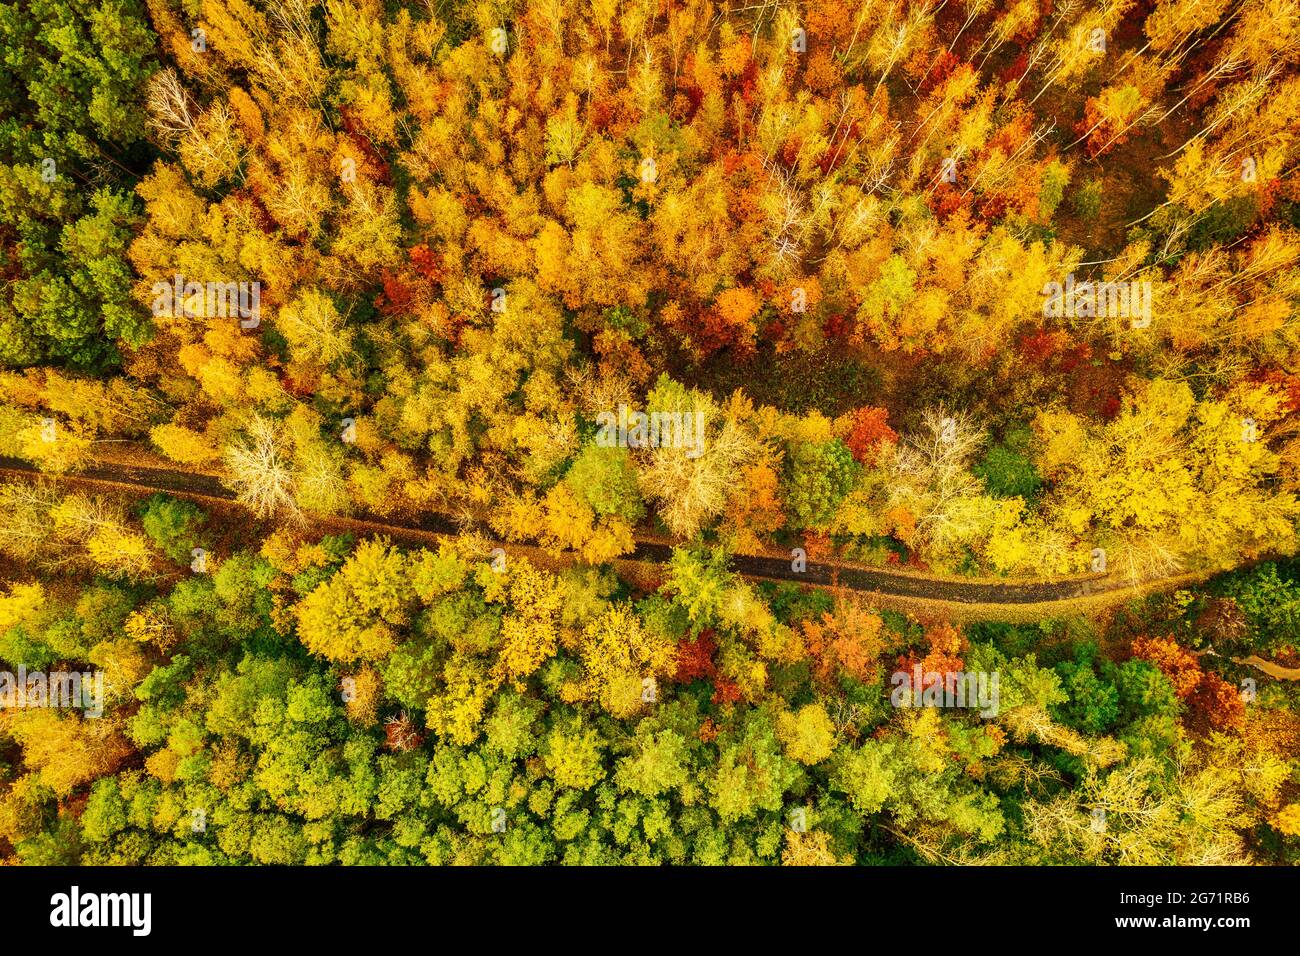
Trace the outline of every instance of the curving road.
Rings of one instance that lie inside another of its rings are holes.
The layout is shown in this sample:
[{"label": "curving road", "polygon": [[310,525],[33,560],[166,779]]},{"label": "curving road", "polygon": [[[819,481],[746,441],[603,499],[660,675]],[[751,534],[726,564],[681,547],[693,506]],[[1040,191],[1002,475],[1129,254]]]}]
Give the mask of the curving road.
[{"label": "curving road", "polygon": [[[840,562],[808,562],[806,570],[795,572],[788,557],[756,555],[733,555],[733,569],[747,578],[841,588],[951,610],[981,606],[994,609],[1035,608],[1051,613],[1053,604],[1085,598],[1122,598],[1153,587],[1169,588],[1199,580],[1204,574],[1185,574],[1150,582],[1141,588],[1108,576],[1094,575],[1046,581],[1000,581],[958,580],[871,568]],[[48,476],[26,461],[0,456],[0,476],[24,478],[41,477],[66,483],[105,487],[137,494],[163,492],[196,500],[238,506],[235,494],[213,476],[147,466],[97,464],[70,475]],[[316,524],[330,529],[385,534],[396,540],[422,539],[420,544],[439,536],[454,536],[462,532],[448,517],[430,512],[416,521],[401,522],[388,519],[339,517],[319,519]],[[634,552],[616,561],[663,564],[671,558],[671,543],[638,538]],[[1236,663],[1254,668],[1277,680],[1300,681],[1300,668],[1290,668],[1254,656],[1231,659]],[[550,556],[537,547],[498,543],[512,551],[547,560]]]},{"label": "curving road", "polygon": [[[757,555],[733,555],[732,566],[739,573],[750,578],[828,586],[898,598],[966,606],[981,605],[1028,606],[1093,597],[1134,593],[1139,589],[1118,578],[1099,574],[1040,581],[961,580],[874,568],[845,562],[807,562],[806,570],[794,571],[789,556]],[[40,477],[65,483],[104,486],[140,493],[164,492],[192,499],[236,503],[236,495],[214,476],[153,467],[100,462],[68,475],[46,475],[29,462],[0,456],[0,475],[25,478]],[[320,519],[320,524],[335,527],[351,527],[364,533],[387,533],[396,539],[412,533],[427,535],[456,535],[462,531],[449,517],[430,512],[410,522],[376,517]],[[633,553],[619,560],[663,564],[671,558],[672,545],[666,541],[638,538]],[[1164,585],[1173,586],[1196,577],[1184,575],[1165,579]],[[502,545],[516,551],[520,545]]]}]

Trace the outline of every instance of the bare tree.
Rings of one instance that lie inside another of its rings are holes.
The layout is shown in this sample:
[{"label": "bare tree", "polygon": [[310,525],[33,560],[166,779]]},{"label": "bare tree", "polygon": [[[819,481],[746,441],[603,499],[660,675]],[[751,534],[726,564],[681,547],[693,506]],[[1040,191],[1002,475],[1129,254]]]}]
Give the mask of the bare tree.
[{"label": "bare tree", "polygon": [[193,103],[175,71],[169,67],[155,74],[149,81],[147,93],[147,106],[149,114],[148,124],[164,141],[173,146],[193,128],[196,120]]},{"label": "bare tree", "polygon": [[296,516],[299,512],[294,493],[294,480],[286,440],[275,423],[255,414],[246,429],[246,437],[227,446],[224,456],[225,463],[230,472],[230,482],[236,491],[240,501],[250,507],[261,517],[284,511]]}]

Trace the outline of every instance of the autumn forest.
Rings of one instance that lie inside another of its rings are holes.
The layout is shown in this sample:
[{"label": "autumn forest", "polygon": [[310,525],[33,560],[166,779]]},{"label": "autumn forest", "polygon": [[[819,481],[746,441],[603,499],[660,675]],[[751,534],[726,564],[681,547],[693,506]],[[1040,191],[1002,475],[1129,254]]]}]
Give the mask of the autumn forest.
[{"label": "autumn forest", "polygon": [[1299,865],[1300,834],[1300,0],[0,0],[0,862],[33,865]]}]

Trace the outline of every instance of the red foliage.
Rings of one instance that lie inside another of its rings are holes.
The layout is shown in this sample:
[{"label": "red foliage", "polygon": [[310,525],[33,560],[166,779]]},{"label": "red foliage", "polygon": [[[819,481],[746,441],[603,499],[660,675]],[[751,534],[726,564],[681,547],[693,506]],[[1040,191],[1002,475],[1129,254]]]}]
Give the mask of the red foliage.
[{"label": "red foliage", "polygon": [[762,330],[762,335],[765,341],[773,345],[779,345],[786,340],[790,333],[790,329],[782,318],[775,318],[764,326]]},{"label": "red foliage", "polygon": [[931,210],[940,221],[944,221],[964,207],[965,203],[962,192],[953,184],[945,182],[940,182],[927,198],[927,204]]},{"label": "red foliage", "polygon": [[942,84],[954,71],[961,61],[957,56],[945,49],[940,51],[935,57],[928,68],[928,72],[921,86],[921,91],[928,91]]},{"label": "red foliage", "polygon": [[860,464],[869,464],[874,462],[882,444],[897,442],[898,435],[887,423],[888,413],[886,409],[872,406],[865,406],[855,411],[853,427],[845,441],[854,457]]},{"label": "red foliage", "polygon": [[1030,334],[1022,338],[1018,344],[1019,350],[1024,357],[1031,362],[1038,365],[1045,365],[1060,351],[1067,336],[1062,331],[1043,329]]},{"label": "red foliage", "polygon": [[1200,682],[1203,673],[1195,656],[1171,639],[1160,637],[1138,637],[1132,642],[1131,649],[1134,657],[1155,665],[1170,681],[1177,696],[1184,699],[1191,695]]},{"label": "red foliage", "polygon": [[850,122],[844,126],[839,136],[833,138],[827,150],[817,164],[823,175],[828,175],[836,168],[844,162],[852,151],[850,143],[858,138],[859,130],[857,122]]},{"label": "red foliage", "polygon": [[742,695],[738,685],[724,677],[719,676],[713,659],[718,649],[711,630],[704,630],[694,640],[686,639],[678,643],[678,666],[673,678],[675,682],[685,684],[701,679],[711,680],[715,689],[711,700],[717,705],[741,701]]},{"label": "red foliage", "polygon": [[1270,214],[1275,203],[1282,191],[1282,181],[1275,177],[1263,184],[1259,192],[1259,215],[1262,219]]},{"label": "red foliage", "polygon": [[279,376],[281,384],[287,392],[301,398],[307,398],[314,395],[320,384],[318,372],[310,370],[298,370],[296,375],[287,370]]},{"label": "red foliage", "polygon": [[998,128],[990,138],[985,149],[990,150],[999,150],[1008,156],[1013,155],[1027,142],[1031,133],[1033,123],[1032,118],[1028,113]]},{"label": "red foliage", "polygon": [[744,71],[732,87],[734,91],[739,92],[747,105],[753,106],[757,99],[757,82],[759,74],[758,63],[751,58],[747,64]]},{"label": "red foliage", "polygon": [[423,739],[415,723],[404,712],[395,717],[389,717],[384,724],[385,746],[390,750],[398,752],[412,750],[419,746]]},{"label": "red foliage", "polygon": [[824,561],[833,556],[835,552],[834,540],[827,534],[805,533],[802,543],[807,557],[810,562],[817,562]]},{"label": "red foliage", "polygon": [[852,324],[849,317],[846,313],[837,313],[827,317],[823,323],[823,332],[829,339],[846,339],[852,330]]},{"label": "red foliage", "polygon": [[787,140],[783,146],[781,152],[781,161],[788,167],[793,168],[797,163],[799,155],[803,142],[801,137],[795,136]]},{"label": "red foliage", "polygon": [[383,291],[376,296],[375,301],[376,308],[385,315],[394,315],[408,312],[413,298],[413,292],[407,280],[400,274],[384,268],[382,275]]},{"label": "red foliage", "polygon": [[1010,65],[1000,72],[1000,78],[1003,83],[1008,83],[1018,81],[1028,72],[1029,64],[1027,52],[1022,51],[1018,56]]},{"label": "red foliage", "polygon": [[1228,730],[1242,727],[1246,709],[1237,689],[1214,673],[1203,671],[1196,656],[1169,638],[1140,638],[1134,640],[1132,646],[1134,656],[1153,664],[1166,675],[1179,698],[1184,700],[1189,708],[1187,724],[1201,730]]},{"label": "red foliage", "polygon": [[715,691],[711,701],[716,705],[730,704],[738,702],[743,698],[738,685],[724,678],[715,678]]},{"label": "red foliage", "polygon": [[[609,128],[617,112],[617,103],[612,98],[594,98],[589,108],[589,119],[594,129],[604,132]],[[702,99],[702,92],[696,88],[688,87],[684,89],[693,104],[692,114],[697,107]],[[694,94],[698,94],[698,99]]]},{"label": "red foliage", "polygon": [[431,282],[440,283],[443,276],[442,266],[438,259],[437,254],[432,251],[424,244],[419,244],[409,249],[409,258],[415,272]]},{"label": "red foliage", "polygon": [[1240,728],[1244,724],[1245,704],[1236,688],[1215,674],[1207,672],[1203,675],[1189,699],[1197,722],[1206,726],[1210,729],[1223,731]]},{"label": "red foliage", "polygon": [[1300,410],[1300,376],[1292,375],[1278,369],[1269,369],[1258,371],[1250,376],[1251,380],[1263,384],[1267,384],[1286,394],[1285,410],[1289,412]]},{"label": "red foliage", "polygon": [[700,314],[698,324],[692,329],[690,334],[698,352],[705,357],[730,346],[741,357],[752,354],[755,350],[755,342],[752,334],[747,334],[746,329],[729,321],[715,308],[709,308]]},{"label": "red foliage", "polygon": [[[986,220],[995,220],[1006,216],[1014,196],[1006,192],[996,192],[983,197],[978,207],[979,217]],[[1023,206],[1018,204],[1019,208],[1023,210]],[[1037,198],[1035,193],[1032,198]]]},{"label": "red foliage", "polygon": [[966,643],[960,632],[950,624],[942,623],[928,629],[925,635],[930,646],[924,657],[919,657],[915,651],[898,659],[898,669],[911,674],[919,664],[921,669],[923,690],[944,678],[931,678],[925,675],[942,675],[955,674],[964,670],[964,662],[961,655]]},{"label": "red foliage", "polygon": [[698,679],[715,679],[716,667],[713,661],[713,657],[717,649],[711,630],[705,630],[694,640],[684,640],[678,643],[678,665],[674,678],[675,682],[686,684]]},{"label": "red foliage", "polygon": [[351,142],[363,155],[368,166],[375,170],[375,178],[384,185],[392,186],[392,179],[390,167],[365,133],[362,124],[348,107],[342,107],[340,113],[346,134]]},{"label": "red foliage", "polygon": [[1063,372],[1072,371],[1082,363],[1089,362],[1092,357],[1092,347],[1085,342],[1064,351],[1058,363],[1059,370]]}]

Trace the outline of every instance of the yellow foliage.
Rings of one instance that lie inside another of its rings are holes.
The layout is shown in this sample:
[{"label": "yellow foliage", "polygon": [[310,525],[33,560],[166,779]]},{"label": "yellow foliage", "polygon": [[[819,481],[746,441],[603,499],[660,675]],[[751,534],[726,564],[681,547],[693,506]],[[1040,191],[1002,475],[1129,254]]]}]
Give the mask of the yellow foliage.
[{"label": "yellow foliage", "polygon": [[45,607],[45,594],[43,586],[38,582],[12,584],[0,598],[0,634],[7,632],[14,627],[31,622],[41,614]]},{"label": "yellow foliage", "polygon": [[156,426],[150,432],[151,441],[165,456],[184,465],[199,466],[215,461],[220,455],[220,451],[212,441],[205,435],[183,426],[169,423]]},{"label": "yellow foliage", "polygon": [[114,771],[132,754],[132,749],[112,721],[106,718],[83,718],[73,715],[64,716],[59,711],[48,708],[34,708],[14,711],[11,716],[10,733],[22,744],[24,763],[40,773],[40,780],[61,796],[68,796],[78,787]]},{"label": "yellow foliage", "polygon": [[805,765],[817,764],[829,757],[835,747],[835,727],[824,707],[818,702],[801,707],[797,712],[786,711],[779,715],[776,726],[776,733],[787,755]]},{"label": "yellow foliage", "polygon": [[415,598],[406,557],[382,539],[372,539],[362,543],[337,573],[310,593],[295,608],[300,639],[312,651],[334,661],[345,663],[360,659],[377,660],[389,654],[396,645],[396,631],[407,624],[410,602]]},{"label": "yellow foliage", "polygon": [[600,616],[585,627],[576,647],[583,667],[582,676],[569,687],[567,696],[574,701],[595,701],[615,718],[628,718],[657,700],[658,682],[673,672],[676,666],[676,645],[669,637],[647,628],[629,605],[620,604],[608,607]]},{"label": "yellow foliage", "polygon": [[495,672],[521,686],[523,679],[533,673],[557,652],[559,637],[559,618],[563,600],[563,592],[554,575],[537,569],[527,562],[516,560],[510,564],[504,584],[511,610],[503,618],[501,630],[502,646]]},{"label": "yellow foliage", "polygon": [[1279,811],[1274,818],[1273,825],[1283,834],[1292,837],[1300,837],[1300,803],[1293,803]]},{"label": "yellow foliage", "polygon": [[355,674],[345,678],[345,686],[350,692],[345,701],[345,709],[349,720],[362,726],[374,726],[378,720],[378,707],[382,697],[382,682],[377,672],[372,667],[364,667]]},{"label": "yellow foliage", "polygon": [[785,829],[785,843],[781,857],[782,866],[848,866],[853,864],[852,857],[837,858],[830,847],[830,835],[822,831],[813,831],[799,832],[792,829]]}]

